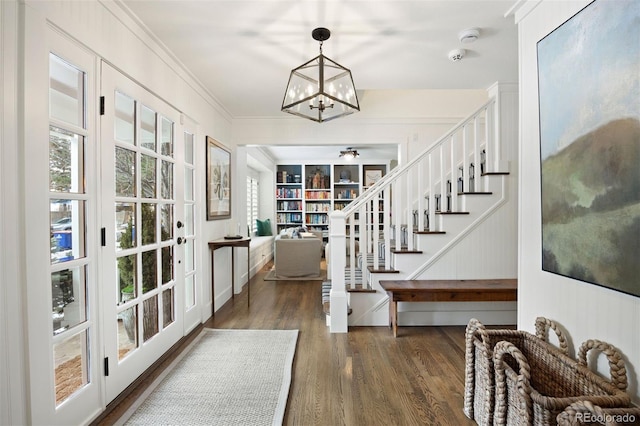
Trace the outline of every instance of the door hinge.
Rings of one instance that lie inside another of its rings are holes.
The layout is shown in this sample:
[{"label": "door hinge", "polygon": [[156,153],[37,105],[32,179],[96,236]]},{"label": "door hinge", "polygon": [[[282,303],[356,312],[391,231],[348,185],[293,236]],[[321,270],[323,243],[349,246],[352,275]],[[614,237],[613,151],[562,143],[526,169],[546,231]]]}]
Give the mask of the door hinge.
[{"label": "door hinge", "polygon": [[104,360],[104,374],[105,376],[109,376],[109,368],[108,357],[105,357]]},{"label": "door hinge", "polygon": [[106,97],[102,96],[100,98],[100,114],[101,116],[105,114],[105,98]]},{"label": "door hinge", "polygon": [[106,228],[102,227],[104,228],[101,228],[101,246],[104,247],[106,246]]}]

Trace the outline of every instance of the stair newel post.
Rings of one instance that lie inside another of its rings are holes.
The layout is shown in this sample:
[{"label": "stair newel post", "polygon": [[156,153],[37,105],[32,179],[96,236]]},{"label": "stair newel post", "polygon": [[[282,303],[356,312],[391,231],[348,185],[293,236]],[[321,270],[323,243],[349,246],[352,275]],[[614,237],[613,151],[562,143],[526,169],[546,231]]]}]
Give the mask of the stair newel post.
[{"label": "stair newel post", "polygon": [[348,332],[348,299],[345,284],[344,273],[346,261],[346,215],[341,211],[336,210],[331,213],[330,218],[330,248],[331,276],[330,305],[330,333],[344,333]]}]

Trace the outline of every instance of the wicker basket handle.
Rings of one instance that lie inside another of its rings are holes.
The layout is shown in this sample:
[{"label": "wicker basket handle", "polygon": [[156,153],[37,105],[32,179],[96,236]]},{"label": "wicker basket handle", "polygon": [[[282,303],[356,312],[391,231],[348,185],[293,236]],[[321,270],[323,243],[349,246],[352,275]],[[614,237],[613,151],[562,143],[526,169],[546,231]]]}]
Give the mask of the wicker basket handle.
[{"label": "wicker basket handle", "polygon": [[569,350],[567,341],[566,337],[556,322],[553,321],[544,317],[538,317],[535,322],[536,334],[537,337],[546,342],[548,342],[548,333],[549,329],[554,331],[558,339],[559,344],[559,348],[565,355],[569,355]]},{"label": "wicker basket handle", "polygon": [[472,318],[467,325],[465,333],[465,348],[466,352],[465,357],[465,393],[463,410],[466,416],[472,419],[474,418],[473,395],[473,391],[475,384],[475,360],[474,337],[476,333],[480,335],[485,356],[489,356],[490,352],[488,335],[484,326],[479,320]]},{"label": "wicker basket handle", "polygon": [[589,339],[581,345],[577,354],[577,359],[579,364],[588,367],[587,356],[588,351],[595,348],[605,354],[608,360],[610,369],[611,383],[617,388],[623,391],[626,391],[628,384],[625,363],[619,351],[611,344],[594,339]]},{"label": "wicker basket handle", "polygon": [[[576,418],[578,413],[584,414],[589,413],[601,419],[606,419],[607,417],[605,413],[601,407],[593,404],[589,401],[578,401],[566,407],[564,411],[558,414],[556,421],[559,426],[572,426],[576,425]],[[610,425],[613,423],[607,422],[606,425]]]},{"label": "wicker basket handle", "polygon": [[506,425],[507,397],[506,374],[505,370],[506,364],[503,359],[505,355],[509,355],[516,361],[519,371],[516,386],[518,395],[522,398],[521,404],[518,408],[519,412],[519,417],[523,420],[523,424],[531,424],[533,417],[531,398],[530,377],[530,367],[526,358],[518,348],[510,342],[504,341],[500,341],[495,345],[493,358],[494,362],[495,376],[495,398],[496,404],[494,414],[494,425]]},{"label": "wicker basket handle", "polygon": [[491,354],[492,349],[489,345],[489,339],[488,334],[485,327],[478,319],[472,318],[469,322],[466,328],[465,336],[467,349],[472,348],[473,346],[473,339],[475,334],[479,335],[482,341],[485,350],[488,356]]}]

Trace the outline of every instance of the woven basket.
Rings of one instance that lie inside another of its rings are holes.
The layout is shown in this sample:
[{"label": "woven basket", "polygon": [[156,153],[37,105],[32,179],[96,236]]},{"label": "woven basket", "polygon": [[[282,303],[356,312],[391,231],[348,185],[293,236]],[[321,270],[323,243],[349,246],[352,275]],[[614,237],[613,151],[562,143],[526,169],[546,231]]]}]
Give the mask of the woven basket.
[{"label": "woven basket", "polygon": [[[619,352],[612,346],[606,343],[594,340],[587,341],[580,348],[577,362],[539,339],[524,334],[519,342],[504,341],[497,343],[494,349],[495,381],[495,402],[494,425],[555,425],[557,416],[574,402],[587,401],[604,408],[613,408],[628,407],[631,399],[625,392],[627,385],[626,370]],[[608,358],[610,367],[611,381],[607,381],[590,370],[585,366],[587,352],[592,348],[600,349]]]},{"label": "woven basket", "polygon": [[620,425],[640,425],[640,407],[614,408],[605,408],[595,405],[588,401],[580,401],[572,404],[557,416],[557,422],[559,426],[603,425],[609,426]]},{"label": "woven basket", "polygon": [[[523,334],[536,338],[525,331],[498,329],[487,330],[481,322],[476,319],[471,319],[466,328],[465,390],[464,403],[464,414],[481,426],[493,424],[494,396],[494,374],[493,351],[495,344],[502,340],[517,342],[521,340]],[[546,342],[549,329],[555,332],[562,352],[568,355],[568,347],[566,338],[556,323],[543,317],[538,317],[535,322],[537,338]]]}]

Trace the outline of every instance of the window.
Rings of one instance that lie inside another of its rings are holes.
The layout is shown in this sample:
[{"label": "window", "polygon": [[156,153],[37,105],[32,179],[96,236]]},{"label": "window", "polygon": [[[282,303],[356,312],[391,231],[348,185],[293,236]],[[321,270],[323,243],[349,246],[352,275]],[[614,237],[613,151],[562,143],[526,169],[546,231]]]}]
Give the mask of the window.
[{"label": "window", "polygon": [[259,194],[258,187],[259,183],[257,178],[251,176],[247,176],[247,219],[249,234],[254,235],[257,231],[256,219],[258,219],[259,210],[258,206],[259,200]]}]

